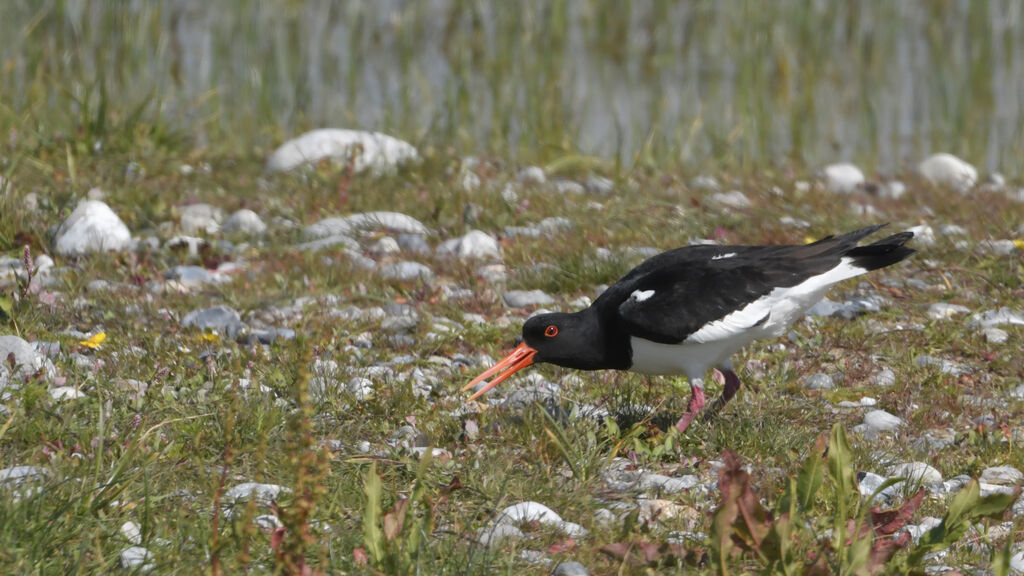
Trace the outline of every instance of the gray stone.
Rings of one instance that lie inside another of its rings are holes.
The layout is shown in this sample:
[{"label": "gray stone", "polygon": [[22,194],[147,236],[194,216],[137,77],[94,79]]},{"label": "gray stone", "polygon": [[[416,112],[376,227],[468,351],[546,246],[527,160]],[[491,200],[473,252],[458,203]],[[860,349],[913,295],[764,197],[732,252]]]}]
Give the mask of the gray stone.
[{"label": "gray stone", "polygon": [[897,493],[895,485],[890,485],[885,488],[880,490],[882,486],[888,479],[881,475],[870,472],[860,472],[857,477],[858,483],[858,489],[861,495],[869,498],[872,494],[876,494],[872,504],[890,504],[895,500]]},{"label": "gray stone", "polygon": [[832,377],[823,373],[816,373],[806,379],[804,384],[808,388],[814,390],[830,390],[836,387]]},{"label": "gray stone", "polygon": [[1009,333],[1006,331],[996,327],[987,327],[982,329],[982,333],[987,342],[994,344],[1002,344],[1007,342],[1009,338]]},{"label": "gray stone", "polygon": [[560,180],[552,181],[552,186],[556,192],[569,195],[581,195],[587,192],[584,185],[578,182],[570,180]]},{"label": "gray stone", "polygon": [[500,259],[500,248],[498,242],[492,237],[486,233],[478,230],[473,230],[463,236],[448,240],[440,244],[437,249],[437,256],[443,258],[457,258],[464,261],[487,259]]},{"label": "gray stone", "polygon": [[0,487],[17,487],[30,482],[44,481],[48,474],[48,470],[43,467],[23,465],[0,469]]},{"label": "gray stone", "polygon": [[350,165],[355,173],[368,172],[374,175],[381,175],[394,172],[400,166],[408,162],[416,162],[419,158],[417,150],[409,143],[381,133],[343,129],[318,129],[303,134],[284,143],[271,154],[266,163],[265,169],[268,173],[290,171],[301,166],[318,163],[322,160],[330,160],[342,166]]},{"label": "gray stone", "polygon": [[1024,325],[1024,313],[1007,307],[1003,307],[998,309],[986,311],[972,315],[968,322],[968,326],[977,328],[1008,325]]},{"label": "gray stone", "polygon": [[100,201],[86,200],[79,203],[76,208],[59,227],[56,236],[56,250],[61,255],[80,255],[91,252],[122,251],[131,245],[131,234],[127,227],[108,205]]},{"label": "gray stone", "polygon": [[908,462],[891,466],[887,471],[888,476],[893,478],[897,477],[901,477],[912,483],[918,483],[926,485],[941,483],[943,480],[941,473],[936,469],[926,463],[920,462]]},{"label": "gray stone", "polygon": [[896,376],[893,370],[888,367],[882,367],[879,371],[874,374],[871,379],[871,383],[876,386],[883,387],[888,387],[893,386],[896,382]]},{"label": "gray stone", "polygon": [[970,367],[944,359],[934,357],[926,355],[921,355],[916,358],[916,364],[921,368],[933,366],[937,367],[940,372],[953,376],[959,376],[972,373],[973,371]]},{"label": "gray stone", "polygon": [[282,493],[292,493],[291,489],[284,486],[251,482],[247,482],[231,487],[224,495],[224,499],[225,503],[231,504],[239,502],[245,502],[253,498],[260,507],[269,507],[274,504]]},{"label": "gray stone", "polygon": [[1014,390],[1010,391],[1009,395],[1012,399],[1019,400],[1024,400],[1024,384],[1022,384],[1017,386]]},{"label": "gray stone", "polygon": [[930,305],[927,311],[927,315],[931,318],[939,320],[949,319],[958,314],[969,313],[970,309],[961,305],[941,302],[937,302]]},{"label": "gray stone", "polygon": [[883,410],[873,410],[866,413],[864,417],[864,425],[869,429],[875,432],[885,432],[892,431],[903,425],[904,421],[898,417]]},{"label": "gray stone", "polygon": [[251,236],[256,236],[265,234],[267,227],[259,215],[253,211],[248,209],[240,209],[231,214],[224,223],[222,229],[225,234],[237,234]]},{"label": "gray stone", "polygon": [[505,302],[509,307],[518,308],[523,308],[533,306],[546,306],[556,303],[553,298],[541,290],[509,290],[502,295]]},{"label": "gray stone", "polygon": [[560,562],[552,572],[552,576],[589,576],[589,570],[582,564],[576,561]]},{"label": "gray stone", "polygon": [[388,235],[380,238],[369,247],[369,251],[373,254],[379,256],[385,256],[395,254],[400,252],[401,248],[396,240]]},{"label": "gray stone", "polygon": [[423,264],[417,262],[407,261],[402,261],[382,266],[378,270],[381,276],[387,279],[403,281],[420,280],[428,282],[434,279],[434,273],[430,268]]},{"label": "gray stone", "polygon": [[1015,485],[1024,481],[1024,474],[1016,468],[1006,465],[1001,466],[986,468],[982,473],[979,479],[980,481],[995,485],[1010,486]]},{"label": "gray stone", "polygon": [[225,334],[232,338],[239,333],[244,326],[237,311],[227,305],[219,305],[213,307],[195,310],[185,315],[181,322],[182,326],[187,327],[194,326],[202,330],[216,330]]},{"label": "gray stone", "polygon": [[12,335],[2,335],[0,339],[0,360],[7,368],[11,367],[8,361],[9,358],[13,357],[14,378],[22,379],[42,371],[48,380],[53,378],[56,374],[56,370],[52,362],[44,355],[39,352],[30,344],[18,336]]},{"label": "gray stone", "polygon": [[738,190],[733,190],[728,192],[714,192],[707,200],[708,203],[714,206],[727,209],[742,209],[749,208],[752,204],[745,194]]},{"label": "gray stone", "polygon": [[295,248],[301,251],[310,251],[314,252],[340,245],[344,248],[350,250],[355,251],[360,248],[359,243],[350,237],[343,234],[337,234],[298,244]]},{"label": "gray stone", "polygon": [[1010,562],[1010,570],[1012,574],[1024,574],[1024,550],[1023,550],[1016,553],[1011,557]]},{"label": "gray stone", "polygon": [[350,236],[359,231],[368,230],[390,230],[400,233],[426,235],[430,233],[429,229],[418,220],[402,213],[382,211],[359,213],[344,217],[336,217],[326,218],[308,226],[304,230],[304,235],[308,238],[320,238],[338,235],[346,235]]},{"label": "gray stone", "polygon": [[700,175],[690,180],[689,185],[690,188],[696,191],[707,191],[716,192],[721,190],[721,187],[717,179],[709,175]]},{"label": "gray stone", "polygon": [[187,234],[196,234],[203,233],[212,235],[220,231],[220,223],[223,219],[223,212],[220,208],[204,203],[199,203],[186,206],[180,208],[181,216],[180,221],[182,230]]},{"label": "gray stone", "polygon": [[535,166],[530,166],[521,169],[516,176],[517,181],[524,184],[540,185],[545,183],[547,180],[546,176],[542,168]]},{"label": "gray stone", "polygon": [[894,200],[900,199],[906,192],[906,187],[904,183],[900,181],[889,181],[878,187],[878,195],[880,198]]},{"label": "gray stone", "polygon": [[587,191],[592,194],[606,196],[610,194],[614,191],[615,184],[611,179],[601,176],[591,175],[585,180],[584,185]]},{"label": "gray stone", "polygon": [[997,255],[1009,255],[1018,251],[1018,246],[1013,240],[1005,239],[987,239],[979,242],[979,247],[985,251]]},{"label": "gray stone", "polygon": [[214,273],[200,266],[176,266],[164,273],[165,279],[177,282],[184,287],[198,287],[209,284],[217,284],[230,280],[225,276]]},{"label": "gray stone", "polygon": [[133,546],[123,550],[120,555],[119,559],[119,563],[121,567],[127,570],[133,570],[143,572],[148,572],[154,568],[152,552],[143,547],[137,546]]},{"label": "gray stone", "polygon": [[419,234],[399,234],[396,238],[397,243],[402,250],[415,254],[422,255],[426,255],[432,252],[430,247],[423,236]]},{"label": "gray stone", "polygon": [[689,490],[699,485],[700,481],[699,477],[692,475],[687,475],[679,477],[669,477],[664,475],[652,473],[645,473],[640,476],[637,484],[639,489],[645,491],[656,491],[666,494],[674,494],[685,490]]},{"label": "gray stone", "polygon": [[142,535],[140,526],[136,523],[132,521],[127,521],[121,525],[119,531],[128,543],[135,545],[140,545],[142,542]]}]

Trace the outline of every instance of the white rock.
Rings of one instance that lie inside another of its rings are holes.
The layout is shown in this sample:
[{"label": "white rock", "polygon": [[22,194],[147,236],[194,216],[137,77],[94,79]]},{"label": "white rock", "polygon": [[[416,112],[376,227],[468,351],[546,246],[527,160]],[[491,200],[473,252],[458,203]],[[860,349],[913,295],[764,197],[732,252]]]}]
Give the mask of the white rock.
[{"label": "white rock", "polygon": [[1011,573],[1016,574],[1024,574],[1024,550],[1023,550],[1013,555],[1010,560],[1010,569]]},{"label": "white rock", "polygon": [[84,393],[72,386],[61,386],[47,390],[52,399],[56,401],[63,401],[81,398],[86,396]]},{"label": "white rock", "polygon": [[142,543],[142,537],[140,525],[132,521],[127,521],[120,526],[120,533],[129,543],[137,546]]},{"label": "white rock", "polygon": [[986,327],[1006,325],[1024,325],[1024,313],[1007,307],[1003,307],[998,309],[985,311],[973,315],[967,324],[971,327]]},{"label": "white rock", "polygon": [[131,233],[127,227],[108,205],[100,201],[83,200],[60,226],[56,235],[56,250],[61,255],[80,255],[89,252],[119,251],[131,246]]},{"label": "white rock", "polygon": [[888,367],[883,367],[871,377],[871,383],[876,386],[887,387],[894,385],[896,382],[896,376],[893,370]]},{"label": "white rock", "polygon": [[878,194],[880,198],[896,200],[902,197],[906,192],[906,187],[904,183],[900,181],[891,181],[883,184],[879,187]]},{"label": "white rock", "polygon": [[667,494],[673,494],[696,487],[700,481],[698,477],[694,475],[687,475],[680,477],[669,477],[664,475],[652,473],[645,473],[640,476],[637,486],[641,491],[658,491]]},{"label": "white rock", "polygon": [[823,169],[823,173],[825,184],[827,190],[834,193],[849,194],[856,192],[865,183],[865,177],[862,171],[854,165],[849,163],[838,163],[827,166]]},{"label": "white rock", "polygon": [[506,539],[519,540],[525,536],[519,528],[511,524],[498,523],[481,530],[478,536],[478,540],[483,546],[492,547],[499,545]]},{"label": "white rock", "polygon": [[120,555],[119,561],[122,568],[131,570],[133,569],[143,572],[147,572],[155,568],[152,562],[153,558],[152,553],[145,548],[138,546],[132,546],[122,551]]},{"label": "white rock", "polygon": [[316,163],[325,159],[333,160],[342,165],[346,165],[351,157],[354,171],[358,173],[365,171],[378,175],[394,172],[400,165],[410,161],[416,161],[419,157],[415,148],[406,142],[381,133],[341,129],[318,129],[304,134],[286,142],[274,151],[268,159],[266,165],[266,171],[271,172],[289,171],[308,163]]},{"label": "white rock", "polygon": [[308,226],[304,230],[304,235],[308,238],[320,238],[339,235],[349,235],[362,230],[378,230],[383,229],[396,231],[400,233],[429,235],[430,231],[424,224],[412,217],[401,213],[384,211],[359,213],[344,217],[337,217],[327,218]]},{"label": "white rock", "polygon": [[500,258],[500,248],[498,242],[491,236],[479,230],[472,230],[462,237],[459,243],[456,255],[461,260],[474,260],[492,258]]},{"label": "white rock", "polygon": [[225,234],[239,234],[253,236],[263,235],[266,231],[267,227],[258,214],[251,210],[247,209],[240,209],[231,214],[224,223],[222,229]]},{"label": "white rock", "polygon": [[904,424],[902,419],[883,410],[873,410],[866,413],[864,417],[864,425],[875,432],[884,432],[894,430]]},{"label": "white rock", "polygon": [[750,200],[740,190],[734,190],[727,192],[716,192],[710,195],[708,199],[708,203],[721,208],[732,209],[740,209],[749,208],[751,204]]},{"label": "white rock", "polygon": [[23,465],[0,469],[0,487],[16,487],[28,482],[45,480],[48,473],[47,469],[43,467]]},{"label": "white rock", "polygon": [[941,320],[949,319],[958,314],[969,313],[970,309],[964,306],[960,305],[941,302],[936,302],[929,306],[926,314],[931,318]]},{"label": "white rock", "polygon": [[198,203],[185,206],[180,208],[181,216],[180,221],[182,230],[187,234],[205,233],[210,235],[215,234],[220,230],[220,223],[223,219],[223,212],[220,208],[204,203]]},{"label": "white rock", "polygon": [[1007,239],[987,239],[979,242],[979,248],[989,253],[997,255],[1009,255],[1018,251],[1019,249],[1015,241]]},{"label": "white rock", "polygon": [[530,306],[546,306],[556,303],[553,298],[541,290],[511,290],[503,293],[503,299],[508,306],[515,308],[522,308]]},{"label": "white rock", "polygon": [[49,358],[39,352],[30,344],[18,336],[12,335],[2,335],[0,339],[0,362],[3,362],[5,368],[11,368],[8,359],[13,356],[15,375],[21,378],[32,375],[42,370],[47,379],[52,379],[56,374],[56,370]]},{"label": "white rock", "polygon": [[1024,400],[1024,384],[1021,384],[1009,393],[1010,397],[1017,400]]},{"label": "white rock", "polygon": [[912,483],[918,483],[927,485],[939,483],[943,482],[943,477],[939,471],[926,463],[920,462],[908,462],[891,466],[887,471],[888,476],[893,478],[897,477],[901,477]]},{"label": "white rock", "polygon": [[507,507],[497,516],[496,524],[504,524],[521,525],[525,523],[536,522],[554,527],[569,536],[576,538],[585,536],[587,532],[584,528],[574,523],[565,521],[555,512],[546,506],[537,502],[527,501]]},{"label": "white rock", "polygon": [[418,280],[422,280],[426,282],[433,280],[434,274],[430,268],[423,264],[411,261],[402,261],[382,266],[378,270],[381,276],[387,279],[403,281]]},{"label": "white rock", "polygon": [[934,231],[930,226],[922,224],[914,227],[909,228],[906,230],[914,234],[913,242],[920,245],[927,246],[933,246],[936,242],[936,237]]},{"label": "white rock", "polygon": [[996,327],[988,327],[981,330],[987,342],[995,344],[1002,344],[1008,341],[1009,337],[1009,333],[1006,331]]},{"label": "white rock", "polygon": [[1006,486],[1012,486],[1024,481],[1024,473],[1011,466],[1006,465],[1002,466],[986,468],[982,473],[979,480],[990,484]]},{"label": "white rock", "polygon": [[547,179],[545,174],[542,168],[535,166],[530,166],[524,168],[519,171],[516,177],[519,182],[526,184],[540,185],[545,183]]},{"label": "white rock", "polygon": [[224,498],[226,502],[235,502],[241,500],[247,500],[254,497],[260,506],[267,507],[271,506],[278,498],[281,493],[292,493],[291,489],[287,487],[277,485],[252,482],[247,482],[234,486],[225,493]]},{"label": "white rock", "polygon": [[944,153],[937,153],[922,161],[918,168],[920,174],[934,185],[946,186],[964,193],[977,183],[978,175],[976,169],[971,165],[952,154]]}]

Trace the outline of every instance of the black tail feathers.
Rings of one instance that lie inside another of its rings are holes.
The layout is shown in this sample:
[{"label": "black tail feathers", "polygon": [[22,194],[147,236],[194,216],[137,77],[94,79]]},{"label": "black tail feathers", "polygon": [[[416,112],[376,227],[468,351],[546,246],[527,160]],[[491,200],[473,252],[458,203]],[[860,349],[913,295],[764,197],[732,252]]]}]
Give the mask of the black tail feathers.
[{"label": "black tail feathers", "polygon": [[[854,264],[867,270],[873,270],[894,264],[907,258],[913,254],[915,250],[904,245],[913,238],[914,232],[906,231],[895,234],[871,244],[852,248],[843,255],[852,258]],[[881,227],[872,227],[872,232]]]}]

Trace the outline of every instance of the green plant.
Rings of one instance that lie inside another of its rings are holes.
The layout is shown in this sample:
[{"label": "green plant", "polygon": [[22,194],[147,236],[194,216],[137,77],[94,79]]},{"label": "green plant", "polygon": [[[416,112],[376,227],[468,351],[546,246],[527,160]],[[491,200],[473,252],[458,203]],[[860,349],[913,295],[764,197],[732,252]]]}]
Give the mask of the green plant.
[{"label": "green plant", "polygon": [[[1014,501],[1016,494],[981,497],[977,482],[972,481],[954,497],[947,513],[939,525],[925,533],[907,555],[896,556],[901,550],[909,548],[912,541],[909,533],[900,529],[908,524],[924,500],[925,490],[919,490],[896,509],[884,510],[877,506],[866,508],[859,500],[850,448],[842,426],[836,423],[827,441],[821,437],[795,477],[791,477],[773,510],[766,509],[751,488],[749,474],[743,470],[739,457],[732,451],[725,452],[719,479],[721,501],[712,518],[710,560],[717,574],[727,574],[734,565],[733,556],[741,553],[764,574],[807,575],[830,574],[924,574],[923,564],[926,554],[949,547],[960,539],[975,520],[1000,516]],[[821,538],[827,524],[831,532],[831,538]],[[879,491],[899,480],[893,479],[880,487]]]},{"label": "green plant", "polygon": [[372,566],[383,574],[409,574],[417,572],[417,566],[425,545],[425,541],[433,529],[433,502],[427,491],[429,484],[428,477],[432,460],[432,449],[427,449],[421,457],[416,470],[416,478],[409,497],[398,497],[390,511],[382,515],[383,488],[376,461],[372,463],[364,478],[364,489],[366,500],[363,516],[363,529],[364,547]]}]

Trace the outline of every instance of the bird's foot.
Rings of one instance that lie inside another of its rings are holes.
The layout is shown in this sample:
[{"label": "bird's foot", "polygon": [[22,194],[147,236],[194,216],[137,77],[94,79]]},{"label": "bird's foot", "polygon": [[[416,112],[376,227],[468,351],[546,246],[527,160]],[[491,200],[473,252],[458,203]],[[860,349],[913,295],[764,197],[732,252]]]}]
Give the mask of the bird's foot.
[{"label": "bird's foot", "polygon": [[687,410],[677,422],[675,425],[676,429],[681,433],[685,431],[703,408],[706,402],[703,388],[701,386],[691,385],[691,396],[689,401]]},{"label": "bird's foot", "polygon": [[720,374],[722,379],[723,389],[722,393],[712,404],[708,411],[704,416],[705,421],[715,416],[736,394],[742,384],[739,378],[733,370],[725,370],[721,372],[715,371],[716,375]]}]

